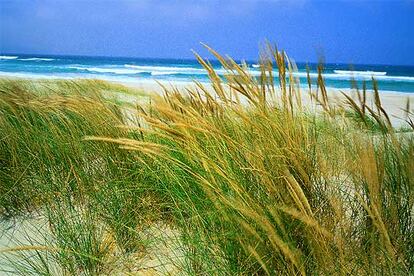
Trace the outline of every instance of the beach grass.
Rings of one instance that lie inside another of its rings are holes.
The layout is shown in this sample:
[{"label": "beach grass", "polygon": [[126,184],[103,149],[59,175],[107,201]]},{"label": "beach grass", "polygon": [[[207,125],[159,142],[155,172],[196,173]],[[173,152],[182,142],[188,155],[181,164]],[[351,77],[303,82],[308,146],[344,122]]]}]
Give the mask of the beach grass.
[{"label": "beach grass", "polygon": [[[414,140],[411,108],[407,103],[405,123],[398,129],[392,126],[390,116],[381,103],[379,88],[374,83],[373,92],[367,92],[366,87],[344,95],[342,102],[333,102],[323,80],[323,65],[319,67],[317,83],[309,85],[310,90],[302,91],[292,73],[295,67],[284,53],[268,45],[261,54],[261,76],[257,78],[251,75],[246,67],[207,48],[221,63],[226,73],[223,80],[207,61],[196,55],[210,77],[209,86],[196,82],[195,87],[184,91],[163,85],[163,95],[152,95],[150,101],[126,105],[107,96],[109,91],[120,90],[128,94],[128,88],[99,81],[64,81],[40,83],[35,81],[0,80],[0,213],[4,219],[17,220],[35,214],[47,223],[37,226],[37,234],[28,235],[27,243],[0,248],[0,269],[20,274],[67,275],[134,274],[239,275],[407,275],[414,272]],[[373,102],[367,101],[367,93],[372,93]],[[274,74],[278,74],[279,83],[274,83]]]}]

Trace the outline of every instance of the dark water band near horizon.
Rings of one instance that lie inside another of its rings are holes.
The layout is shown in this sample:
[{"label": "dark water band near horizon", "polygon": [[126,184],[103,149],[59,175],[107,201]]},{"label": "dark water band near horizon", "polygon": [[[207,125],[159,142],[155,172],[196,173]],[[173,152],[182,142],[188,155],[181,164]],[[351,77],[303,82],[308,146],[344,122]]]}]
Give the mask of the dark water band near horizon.
[{"label": "dark water band near horizon", "polygon": [[[158,59],[142,58],[108,57],[64,56],[52,56],[17,54],[0,54],[0,76],[36,78],[61,78],[65,79],[78,78],[89,78],[123,82],[138,82],[148,80],[173,81],[187,82],[195,80],[203,82],[208,82],[208,74],[196,60],[180,59]],[[355,65],[326,63],[325,67],[324,76],[327,87],[342,89],[351,88],[351,79],[355,80],[360,88],[362,85],[362,81],[366,80],[368,89],[372,88],[372,76],[377,80],[380,90],[410,93],[414,93],[414,66],[376,65]],[[306,65],[310,67],[310,75],[314,83],[317,77],[316,64],[297,63],[298,71],[293,74],[298,77],[303,86],[307,85]],[[251,74],[255,76],[260,74],[257,63],[253,61],[247,61]],[[224,75],[225,71],[219,63],[213,60],[211,62],[219,74]]]}]

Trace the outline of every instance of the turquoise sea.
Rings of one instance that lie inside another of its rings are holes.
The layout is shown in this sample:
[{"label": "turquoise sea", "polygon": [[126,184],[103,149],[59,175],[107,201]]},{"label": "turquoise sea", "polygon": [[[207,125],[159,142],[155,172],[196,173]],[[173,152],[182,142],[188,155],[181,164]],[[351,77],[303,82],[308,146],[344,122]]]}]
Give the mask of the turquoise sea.
[{"label": "turquoise sea", "polygon": [[[64,56],[55,56],[12,54],[0,54],[0,76],[48,78],[92,78],[125,82],[137,82],[148,80],[187,81],[197,80],[203,82],[209,81],[206,71],[200,66],[196,60],[184,59],[156,59],[142,58],[108,57]],[[414,93],[414,66],[376,65],[363,65],[331,64],[327,63],[325,67],[325,79],[327,86],[344,89],[351,87],[351,80],[354,79],[362,87],[362,81],[367,81],[367,88],[371,87],[371,78],[374,77],[378,82],[380,90]],[[317,75],[316,70],[316,64],[297,63],[298,71],[294,74],[299,77],[302,84],[306,85],[306,65],[311,68],[311,78],[315,81]],[[259,74],[256,61],[246,61],[253,75]],[[225,72],[217,61],[210,61],[222,76]]]}]

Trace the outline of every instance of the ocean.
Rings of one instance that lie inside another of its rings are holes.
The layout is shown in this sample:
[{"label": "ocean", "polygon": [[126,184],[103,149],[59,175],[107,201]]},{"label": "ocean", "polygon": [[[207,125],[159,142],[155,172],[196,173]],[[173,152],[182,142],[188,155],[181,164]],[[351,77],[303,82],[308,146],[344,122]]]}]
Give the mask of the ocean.
[{"label": "ocean", "polygon": [[[138,58],[112,57],[59,56],[27,55],[18,54],[14,55],[0,55],[0,76],[39,78],[61,78],[65,79],[80,78],[90,78],[124,82],[138,82],[147,80],[174,81],[189,81],[196,80],[202,82],[208,82],[207,73],[196,60],[182,59],[160,59]],[[325,82],[328,87],[343,89],[350,88],[352,78],[356,81],[361,88],[363,80],[367,81],[367,87],[372,88],[371,78],[373,77],[377,80],[380,90],[410,93],[414,93],[414,66],[368,65],[325,64]],[[299,77],[302,85],[307,86],[306,65],[311,69],[311,77],[315,83],[317,75],[317,64],[297,63],[298,71],[294,74]],[[247,62],[252,75],[258,75],[257,61]],[[211,61],[218,73],[222,76],[225,72],[217,61]]]}]

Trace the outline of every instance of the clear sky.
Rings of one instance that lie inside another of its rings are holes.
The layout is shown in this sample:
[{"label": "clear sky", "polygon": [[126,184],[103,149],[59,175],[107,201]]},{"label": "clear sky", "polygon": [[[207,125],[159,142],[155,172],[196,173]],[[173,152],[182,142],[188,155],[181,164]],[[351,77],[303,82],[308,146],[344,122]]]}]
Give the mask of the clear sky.
[{"label": "clear sky", "polygon": [[352,1],[338,0],[325,1],[303,0],[112,0],[0,0],[0,53],[62,54],[112,56],[156,57],[175,58],[192,58],[191,48],[204,54],[199,42],[205,42],[221,52],[237,58],[256,59],[259,43],[267,39],[276,43],[297,61],[316,61],[319,54],[324,56],[327,62],[386,64],[399,64],[414,65],[414,0],[356,0]]}]

